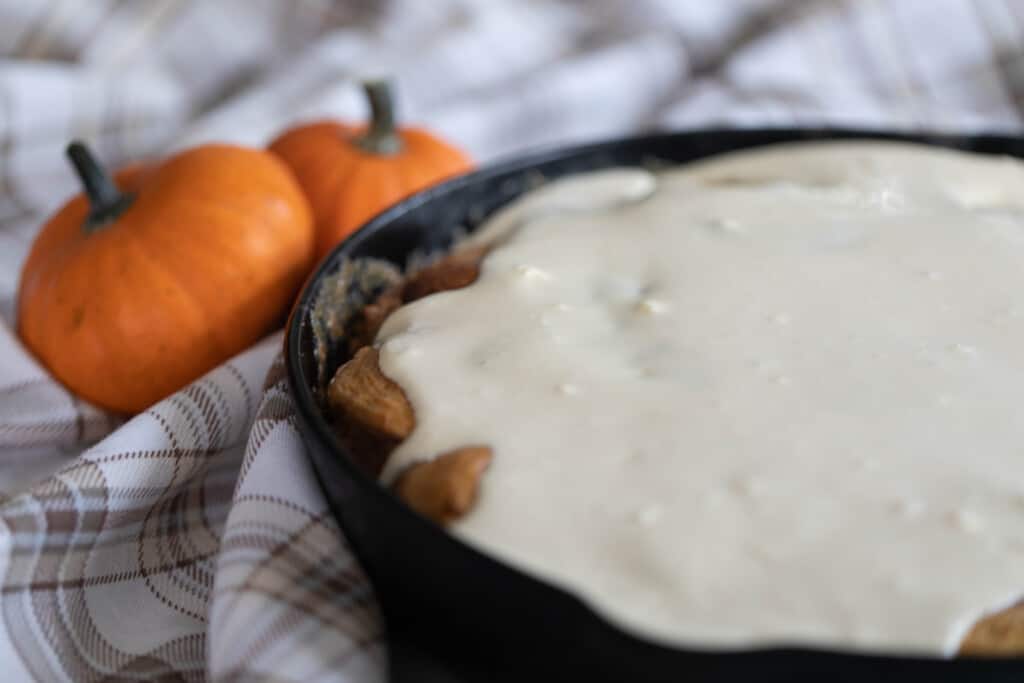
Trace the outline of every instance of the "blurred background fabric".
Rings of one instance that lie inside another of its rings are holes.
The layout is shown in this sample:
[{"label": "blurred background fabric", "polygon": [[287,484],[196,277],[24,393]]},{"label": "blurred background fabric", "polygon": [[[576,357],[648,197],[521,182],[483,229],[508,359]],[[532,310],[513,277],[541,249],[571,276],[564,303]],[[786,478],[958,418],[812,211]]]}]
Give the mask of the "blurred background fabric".
[{"label": "blurred background fabric", "polygon": [[727,2],[617,0],[0,0],[0,596],[0,656],[5,680],[379,680],[384,676],[386,639],[367,584],[319,495],[298,439],[273,337],[129,422],[101,412],[65,393],[19,346],[15,333],[15,298],[20,264],[41,220],[77,188],[62,154],[69,138],[85,138],[111,165],[158,155],[212,139],[262,146],[286,125],[323,116],[357,119],[365,115],[358,79],[391,74],[397,83],[401,119],[434,129],[485,162],[530,148],[663,128],[826,124],[965,132],[1021,130],[1024,101],[1024,3],[1013,0],[734,0]]}]

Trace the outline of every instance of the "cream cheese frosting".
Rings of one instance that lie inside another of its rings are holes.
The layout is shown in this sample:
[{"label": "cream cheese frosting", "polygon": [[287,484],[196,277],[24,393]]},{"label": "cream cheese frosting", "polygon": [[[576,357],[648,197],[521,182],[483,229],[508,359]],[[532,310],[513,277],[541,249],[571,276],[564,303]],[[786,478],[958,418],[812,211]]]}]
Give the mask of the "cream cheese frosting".
[{"label": "cream cheese frosting", "polygon": [[829,142],[766,147],[659,172],[621,168],[568,177],[529,193],[493,217],[472,240],[495,242],[474,285],[418,300],[392,314],[378,335],[381,369],[403,387],[416,413],[416,429],[389,458],[383,477],[388,481],[409,464],[469,444],[489,444],[495,453],[474,509],[450,531],[475,547],[580,595],[609,619],[644,636],[676,644],[725,647],[798,643],[877,650],[952,654],[971,623],[1024,597],[1024,168],[1014,160],[895,143]]}]

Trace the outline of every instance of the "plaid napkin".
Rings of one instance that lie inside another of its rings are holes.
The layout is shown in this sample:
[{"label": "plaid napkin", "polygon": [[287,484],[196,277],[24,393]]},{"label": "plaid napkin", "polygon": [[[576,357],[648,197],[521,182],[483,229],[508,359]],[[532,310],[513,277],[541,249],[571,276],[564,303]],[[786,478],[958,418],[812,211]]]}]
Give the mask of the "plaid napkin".
[{"label": "plaid napkin", "polygon": [[1013,0],[792,1],[753,0],[719,3],[512,0],[265,1],[97,0],[93,2],[0,0],[0,496],[0,656],[4,680],[178,680],[377,681],[386,675],[386,639],[371,589],[318,492],[296,430],[294,409],[281,377],[280,334],[265,340],[192,385],[128,420],[105,414],[68,394],[21,348],[14,331],[14,301],[20,264],[41,219],[76,188],[61,155],[69,137],[84,137],[112,164],[210,139],[262,145],[282,126],[316,116],[362,117],[357,77],[385,72],[396,75],[402,116],[435,128],[484,160],[537,145],[578,141],[661,126],[836,124],[1018,131],[1024,102],[1024,5]]}]

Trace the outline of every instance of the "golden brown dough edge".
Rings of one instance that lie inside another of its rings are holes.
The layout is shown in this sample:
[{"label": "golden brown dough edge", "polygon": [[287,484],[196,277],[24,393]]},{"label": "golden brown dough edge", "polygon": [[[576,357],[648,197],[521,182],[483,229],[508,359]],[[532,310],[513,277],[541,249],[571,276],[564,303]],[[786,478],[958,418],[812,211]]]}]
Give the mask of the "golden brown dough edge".
[{"label": "golden brown dough edge", "polygon": [[1011,607],[984,617],[974,625],[962,641],[959,651],[960,656],[999,657],[1024,657],[1024,600]]},{"label": "golden brown dough edge", "polygon": [[[357,316],[349,336],[352,359],[339,368],[329,387],[328,400],[341,433],[361,459],[361,464],[375,474],[379,473],[390,451],[411,433],[415,423],[413,410],[400,386],[380,372],[377,349],[371,346],[381,326],[393,311],[405,304],[433,293],[464,287],[476,280],[486,249],[481,246],[456,251],[383,293]],[[414,510],[440,524],[447,524],[467,513],[475,502],[482,475],[492,457],[491,449],[485,446],[468,446],[439,455],[435,460],[413,465],[400,475],[394,486],[396,494]],[[975,624],[961,643],[959,656],[1024,656],[1024,605],[1023,601],[1007,609],[988,615]]]},{"label": "golden brown dough edge", "polygon": [[[350,359],[338,369],[328,386],[327,399],[338,435],[347,443],[357,463],[374,475],[379,474],[390,452],[411,433],[415,425],[414,411],[401,387],[383,374],[379,366],[379,350],[371,345],[387,317],[400,306],[432,294],[467,286],[477,279],[486,247],[470,247],[454,251],[439,261],[420,270],[395,286],[383,292],[357,315],[348,332]],[[476,498],[481,477],[493,454],[488,446],[473,445],[440,454],[432,461],[414,464],[399,475],[394,487],[395,493],[410,507],[437,523],[446,524],[467,513]]]}]

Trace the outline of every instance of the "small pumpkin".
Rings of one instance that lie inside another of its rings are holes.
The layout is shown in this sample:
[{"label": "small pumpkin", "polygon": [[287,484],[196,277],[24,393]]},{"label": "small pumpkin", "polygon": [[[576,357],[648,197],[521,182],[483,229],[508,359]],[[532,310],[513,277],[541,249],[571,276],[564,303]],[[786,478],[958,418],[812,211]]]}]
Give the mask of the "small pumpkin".
[{"label": "small pumpkin", "polygon": [[378,213],[403,198],[438,182],[471,169],[473,163],[463,152],[422,129],[414,128],[396,128],[392,88],[386,81],[372,81],[362,85],[372,111],[369,127],[357,127],[331,120],[318,121],[288,130],[273,141],[268,148],[290,165],[310,201],[316,223],[318,260],[345,237]]},{"label": "small pumpkin", "polygon": [[313,261],[314,237],[311,212],[301,190],[285,164],[267,151],[227,145],[205,145],[181,152],[158,165],[125,169],[111,178],[82,143],[73,142],[67,153],[85,191],[69,201],[42,227],[23,265],[18,296],[18,332],[25,345],[68,389],[100,407],[133,414],[177,390],[255,342],[280,323]]}]

